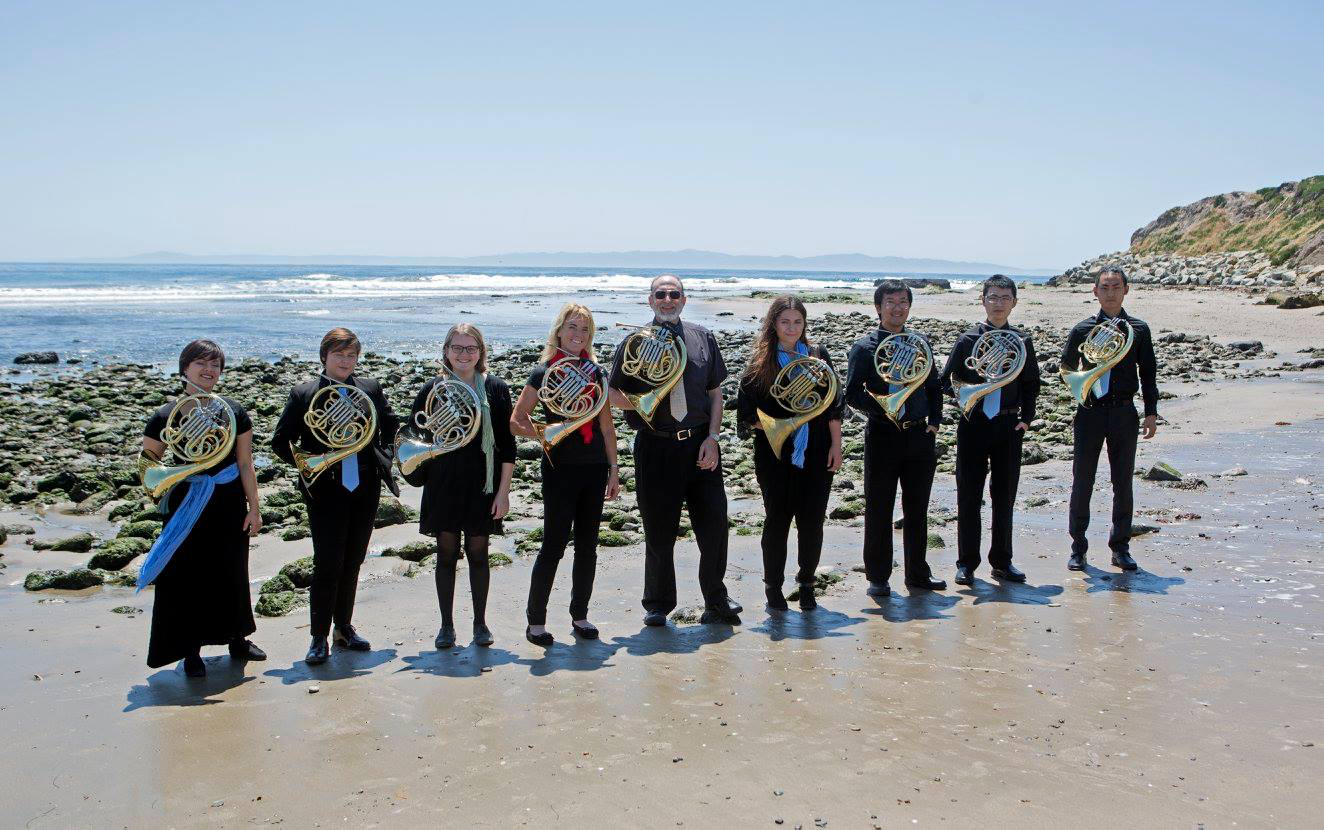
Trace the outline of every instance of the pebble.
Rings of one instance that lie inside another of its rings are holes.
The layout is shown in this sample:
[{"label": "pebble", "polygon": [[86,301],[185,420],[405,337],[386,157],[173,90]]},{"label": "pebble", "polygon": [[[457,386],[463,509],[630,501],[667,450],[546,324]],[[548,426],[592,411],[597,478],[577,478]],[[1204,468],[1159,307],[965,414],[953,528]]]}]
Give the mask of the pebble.
[{"label": "pebble", "polygon": [[308,694],[316,694],[320,692],[320,686],[316,685],[310,685],[307,690]]}]

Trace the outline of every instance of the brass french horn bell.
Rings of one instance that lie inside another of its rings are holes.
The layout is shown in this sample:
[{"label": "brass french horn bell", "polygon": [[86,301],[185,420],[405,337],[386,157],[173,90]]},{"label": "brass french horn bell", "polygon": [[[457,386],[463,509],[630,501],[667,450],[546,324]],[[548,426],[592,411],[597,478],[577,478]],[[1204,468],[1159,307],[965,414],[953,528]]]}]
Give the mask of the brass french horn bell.
[{"label": "brass french horn bell", "polygon": [[139,477],[144,487],[153,499],[158,499],[173,487],[191,476],[212,468],[229,455],[237,436],[235,413],[221,396],[199,391],[179,398],[170,411],[160,438],[173,463],[167,464],[144,450],[139,457]]},{"label": "brass french horn bell", "polygon": [[369,395],[355,386],[336,382],[317,390],[304,417],[304,422],[316,439],[327,447],[327,451],[315,454],[301,451],[291,442],[291,448],[296,467],[305,486],[310,486],[324,472],[339,462],[358,453],[371,443],[377,431],[377,411]]},{"label": "brass french horn bell", "polygon": [[551,449],[562,440],[596,418],[607,404],[608,398],[603,371],[597,364],[574,357],[564,357],[549,365],[538,392],[539,401],[551,412],[565,420],[547,424],[533,422],[544,451],[550,455]]},{"label": "brass french horn bell", "polygon": [[467,383],[443,370],[439,376],[440,380],[432,386],[424,402],[424,406],[415,416],[413,425],[425,441],[411,437],[402,430],[396,440],[396,463],[402,474],[409,475],[424,463],[468,444],[478,434],[482,423],[481,402],[476,391]]},{"label": "brass french horn bell", "polygon": [[647,392],[639,393],[622,390],[642,419],[651,427],[653,416],[661,403],[682,378],[688,358],[684,340],[663,326],[653,325],[640,327],[617,323],[619,327],[636,329],[620,343],[623,355],[620,367],[621,373],[651,388]]},{"label": "brass french horn bell", "polygon": [[881,394],[868,392],[880,405],[889,419],[899,424],[899,415],[906,401],[926,380],[933,364],[933,358],[930,347],[925,339],[911,332],[903,332],[889,335],[880,342],[874,353],[874,368],[883,383],[905,387],[893,393]]},{"label": "brass french horn bell", "polygon": [[1086,406],[1089,402],[1089,395],[1095,384],[1127,355],[1134,342],[1134,328],[1121,318],[1112,318],[1096,324],[1078,348],[1082,358],[1094,366],[1075,371],[1060,368],[1059,373],[1079,405]]},{"label": "brass french horn bell", "polygon": [[836,373],[826,361],[813,356],[799,356],[781,367],[769,389],[768,396],[789,413],[790,417],[774,417],[761,408],[757,410],[758,421],[773,453],[780,459],[782,448],[799,427],[825,412],[835,402],[839,383]]},{"label": "brass french horn bell", "polygon": [[974,410],[978,402],[994,391],[1003,387],[1015,380],[1023,370],[1027,354],[1023,339],[1014,332],[1004,329],[991,329],[979,335],[964,366],[983,378],[984,382],[961,385],[957,390],[958,407],[964,416],[968,417]]}]

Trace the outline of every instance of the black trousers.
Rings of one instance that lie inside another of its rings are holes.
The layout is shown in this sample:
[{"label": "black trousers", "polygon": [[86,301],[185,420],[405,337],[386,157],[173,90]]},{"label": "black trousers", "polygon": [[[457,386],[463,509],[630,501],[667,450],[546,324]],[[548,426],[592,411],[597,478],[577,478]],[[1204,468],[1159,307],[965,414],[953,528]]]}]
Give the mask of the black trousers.
[{"label": "black trousers", "polygon": [[542,463],[543,533],[541,547],[533,567],[526,614],[530,625],[545,625],[547,606],[558,566],[573,532],[574,548],[570,610],[571,620],[586,619],[595,576],[598,538],[609,468],[607,464],[568,464],[558,467],[551,464],[544,458]]},{"label": "black trousers", "polygon": [[317,489],[314,496],[306,501],[313,546],[314,569],[310,593],[311,635],[315,637],[327,637],[333,623],[338,626],[351,624],[359,571],[366,555],[380,496],[380,482],[367,478],[353,491],[346,491],[337,480]]},{"label": "black trousers", "polygon": [[992,568],[1004,568],[1011,563],[1013,551],[1013,513],[1020,472],[1022,447],[1024,433],[1016,429],[1019,417],[1014,413],[999,414],[991,420],[977,410],[969,419],[962,418],[957,425],[956,474],[958,521],[958,564],[974,569],[981,563],[982,498],[987,478],[992,510],[991,536],[988,560]]},{"label": "black trousers", "polygon": [[1112,522],[1109,546],[1114,553],[1128,553],[1131,535],[1133,506],[1133,478],[1140,417],[1133,405],[1128,403],[1120,406],[1106,407],[1100,406],[1078,407],[1073,424],[1073,478],[1069,512],[1069,527],[1073,553],[1086,554],[1088,546],[1086,535],[1090,519],[1090,503],[1100,452],[1106,442],[1113,491]]},{"label": "black trousers", "polygon": [[[812,583],[821,556],[824,523],[833,475],[826,467],[826,458],[820,453],[809,456],[803,469],[776,458],[770,450],[756,445],[755,470],[765,509],[761,541],[765,584],[776,588],[783,584],[788,553],[788,537],[792,520],[796,525],[798,570],[795,581],[801,585]],[[785,453],[790,457],[789,442]]]},{"label": "black trousers", "polygon": [[863,558],[869,582],[887,582],[894,566],[892,517],[899,483],[904,517],[903,541],[904,561],[904,579],[908,583],[931,579],[931,572],[926,559],[928,506],[936,467],[935,436],[921,424],[902,430],[885,418],[871,418],[866,425],[864,459],[865,527]]},{"label": "black trousers", "polygon": [[695,465],[706,433],[700,431],[683,441],[638,432],[634,444],[636,492],[645,534],[645,568],[643,606],[649,612],[669,613],[677,604],[674,552],[682,507],[687,507],[700,554],[699,575],[700,588],[706,607],[723,607],[728,595],[723,581],[727,565],[728,531],[727,502],[720,463],[715,470],[702,470]]}]

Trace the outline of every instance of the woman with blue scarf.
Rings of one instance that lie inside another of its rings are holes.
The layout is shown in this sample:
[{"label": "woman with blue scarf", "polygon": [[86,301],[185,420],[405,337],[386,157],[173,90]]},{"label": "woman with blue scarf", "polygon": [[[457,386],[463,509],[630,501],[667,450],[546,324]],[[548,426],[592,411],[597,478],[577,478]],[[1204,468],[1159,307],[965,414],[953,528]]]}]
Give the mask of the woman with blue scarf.
[{"label": "woman with blue scarf", "polygon": [[804,304],[795,296],[785,295],[775,299],[767,312],[742,380],[736,407],[739,424],[754,428],[755,472],[766,510],[761,539],[767,607],[774,612],[789,608],[782,592],[790,527],[793,520],[797,531],[799,602],[803,611],[816,607],[813,588],[823,542],[823,528],[833,476],[842,463],[841,436],[842,402],[840,396],[821,414],[796,429],[777,456],[759,427],[758,410],[777,412],[769,391],[780,369],[799,357],[810,356],[832,363],[824,347],[811,345],[806,335],[807,314]]},{"label": "woman with blue scarf", "polygon": [[[186,676],[203,677],[207,672],[199,651],[203,645],[227,645],[232,660],[266,660],[266,654],[246,638],[255,631],[248,572],[249,539],[261,530],[257,484],[252,457],[252,422],[244,408],[231,398],[221,398],[234,414],[236,435],[232,451],[211,468],[195,474],[164,494],[161,504],[164,522],[162,533],[146,557],[139,579],[139,589],[150,583],[156,585],[147,662],[152,669],[182,660]],[[185,382],[185,394],[211,393],[223,371],[225,359],[220,346],[209,340],[195,340],[183,349],[178,368]],[[143,450],[159,459],[167,448],[160,438],[174,404],[172,400],[153,413],[144,430]]]}]

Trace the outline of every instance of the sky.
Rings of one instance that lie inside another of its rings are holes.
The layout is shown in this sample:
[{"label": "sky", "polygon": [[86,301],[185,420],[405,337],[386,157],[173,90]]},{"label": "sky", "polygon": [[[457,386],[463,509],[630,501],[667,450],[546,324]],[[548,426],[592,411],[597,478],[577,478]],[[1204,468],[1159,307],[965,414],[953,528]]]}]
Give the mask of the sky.
[{"label": "sky", "polygon": [[1223,191],[1249,190],[1324,172],[1324,4],[1309,2],[1092,3],[668,2],[119,3],[0,0],[0,261],[114,257],[161,250],[198,254],[468,256],[520,251],[594,251],[697,248],[744,254],[867,253],[1059,268],[1127,246],[1130,233],[1168,208]]}]

